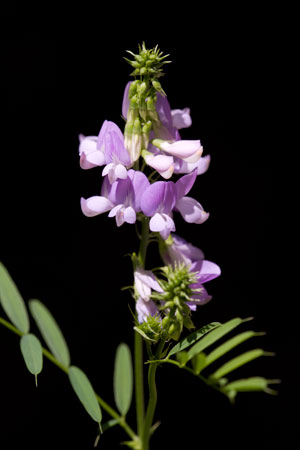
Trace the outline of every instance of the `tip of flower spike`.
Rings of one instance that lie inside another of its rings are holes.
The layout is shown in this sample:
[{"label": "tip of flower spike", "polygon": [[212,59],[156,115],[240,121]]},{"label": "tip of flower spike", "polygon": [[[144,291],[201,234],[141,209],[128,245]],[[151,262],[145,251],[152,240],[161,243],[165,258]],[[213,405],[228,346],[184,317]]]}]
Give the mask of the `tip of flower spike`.
[{"label": "tip of flower spike", "polygon": [[170,55],[168,54],[164,55],[160,50],[157,45],[151,49],[146,48],[145,41],[142,45],[138,45],[139,52],[136,54],[129,50],[125,50],[134,59],[130,59],[125,57],[124,58],[135,70],[130,75],[136,76],[140,75],[142,76],[146,75],[150,75],[155,78],[157,78],[163,75],[163,71],[162,69],[163,65],[170,63],[172,61],[168,61],[164,60]]}]

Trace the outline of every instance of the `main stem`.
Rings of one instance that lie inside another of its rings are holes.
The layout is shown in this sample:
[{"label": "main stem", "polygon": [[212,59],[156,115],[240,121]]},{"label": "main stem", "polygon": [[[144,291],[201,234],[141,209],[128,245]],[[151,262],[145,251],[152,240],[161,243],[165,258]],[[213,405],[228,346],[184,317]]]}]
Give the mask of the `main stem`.
[{"label": "main stem", "polygon": [[[157,363],[152,363],[149,368],[148,375],[149,397],[149,401],[147,409],[142,438],[142,450],[149,450],[149,446],[150,432],[153,421],[155,411],[157,403],[157,399],[156,376],[156,371],[159,364]],[[163,348],[165,343],[164,337],[159,344],[156,352],[154,358],[156,360],[160,359]]]},{"label": "main stem", "polygon": [[[144,425],[145,406],[144,401],[144,379],[143,372],[144,368],[143,353],[143,341],[141,335],[135,331],[134,344],[134,350],[135,372],[135,387],[136,409],[137,427],[138,435],[141,437],[143,433]],[[145,216],[142,219],[142,226],[140,243],[138,256],[143,269],[145,266],[146,254],[148,242],[149,234],[149,227],[148,220]]]}]

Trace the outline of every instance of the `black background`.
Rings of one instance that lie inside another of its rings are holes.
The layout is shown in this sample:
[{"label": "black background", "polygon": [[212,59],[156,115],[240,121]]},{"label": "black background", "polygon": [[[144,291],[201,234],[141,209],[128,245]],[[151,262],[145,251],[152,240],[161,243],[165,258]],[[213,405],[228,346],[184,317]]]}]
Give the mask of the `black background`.
[{"label": "black background", "polygon": [[[11,28],[3,36],[1,46],[4,74],[2,89],[5,118],[3,122],[1,160],[1,258],[17,284],[25,300],[38,297],[49,307],[60,325],[69,344],[73,364],[80,366],[88,375],[96,391],[113,405],[112,378],[115,349],[121,340],[133,344],[132,319],[127,305],[133,303],[128,293],[120,293],[120,288],[132,282],[130,258],[124,255],[137,249],[134,227],[127,224],[118,229],[114,221],[104,215],[89,219],[80,214],[79,198],[98,194],[101,186],[101,168],[81,171],[78,160],[78,134],[97,135],[104,119],[113,120],[122,128],[121,106],[124,87],[129,79],[130,68],[122,58],[126,49],[137,50],[137,43],[145,40],[149,47],[158,44],[163,51],[170,53],[173,64],[168,66],[162,83],[173,108],[190,107],[193,121],[192,128],[181,131],[182,139],[201,139],[205,154],[210,154],[212,159],[209,171],[198,178],[191,192],[211,215],[204,225],[188,225],[178,215],[176,219],[177,232],[204,251],[206,258],[220,265],[223,275],[206,286],[214,299],[194,315],[198,327],[211,321],[225,321],[236,316],[256,318],[245,326],[268,334],[243,348],[261,347],[276,353],[276,357],[260,359],[240,370],[240,377],[257,375],[282,379],[279,397],[253,393],[238,396],[236,406],[231,406],[226,398],[200,384],[196,379],[172,367],[164,367],[158,370],[159,402],[156,417],[162,424],[153,437],[153,448],[203,448],[208,445],[235,448],[296,448],[297,430],[292,411],[296,401],[291,382],[298,376],[292,361],[293,313],[287,327],[287,312],[282,303],[286,294],[281,284],[279,256],[284,252],[278,243],[275,227],[278,216],[274,193],[278,175],[274,165],[277,149],[271,140],[281,126],[272,109],[272,90],[268,83],[268,67],[264,51],[253,43],[225,44],[221,38],[214,44],[213,30],[203,38],[198,27],[187,30],[182,26],[174,33],[175,23],[170,22],[167,28],[158,23],[141,27],[124,27],[117,33],[115,24],[104,29],[103,17],[97,31],[78,28],[77,34],[59,37],[53,32],[33,31],[32,27]],[[33,448],[60,445],[70,448],[91,449],[98,428],[85,412],[69,386],[67,377],[46,360],[36,390],[33,377],[26,370],[19,349],[18,338],[2,327],[0,331],[1,366],[1,448],[6,449],[29,445]],[[115,449],[126,436],[115,428],[103,434],[100,448]],[[149,248],[147,268],[155,267],[159,261],[154,246]],[[7,17],[14,22],[17,13],[13,10]],[[32,332],[37,331],[32,320]],[[134,423],[132,412],[128,418]]]}]

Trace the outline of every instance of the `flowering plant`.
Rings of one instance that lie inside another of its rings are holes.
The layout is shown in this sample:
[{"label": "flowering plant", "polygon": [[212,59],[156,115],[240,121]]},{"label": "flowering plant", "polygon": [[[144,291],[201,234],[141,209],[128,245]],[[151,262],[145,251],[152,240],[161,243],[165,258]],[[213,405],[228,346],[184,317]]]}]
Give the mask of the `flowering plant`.
[{"label": "flowering plant", "polygon": [[[235,318],[224,323],[213,322],[196,329],[194,323],[197,309],[211,300],[205,284],[222,274],[217,264],[206,259],[201,250],[176,234],[176,218],[178,212],[187,223],[202,224],[210,217],[200,203],[189,194],[200,175],[207,171],[210,161],[210,155],[203,156],[203,148],[199,140],[182,140],[179,131],[190,126],[192,122],[189,108],[172,110],[159,80],[163,75],[163,66],[169,62],[158,48],[148,50],[144,43],[137,54],[129,52],[133,59],[124,58],[134,69],[131,75],[135,78],[125,88],[122,106],[122,115],[125,122],[124,134],[115,122],[106,120],[102,125],[98,136],[79,136],[80,167],[85,170],[101,167],[103,180],[100,195],[80,199],[83,215],[90,217],[105,213],[116,221],[117,228],[126,224],[135,224],[139,245],[138,251],[130,253],[133,269],[132,285],[126,288],[131,293],[134,337],[134,353],[133,364],[130,350],[127,344],[121,342],[116,352],[114,374],[114,394],[117,410],[108,405],[102,397],[96,394],[86,374],[79,368],[71,364],[70,352],[61,331],[49,310],[38,300],[29,301],[29,309],[48,348],[43,348],[39,339],[31,333],[27,310],[21,295],[4,266],[0,264],[0,302],[10,321],[0,317],[0,323],[19,335],[21,350],[28,370],[35,375],[36,382],[43,365],[43,356],[49,359],[67,374],[74,390],[87,412],[100,426],[96,445],[102,433],[113,426],[121,426],[130,439],[123,443],[136,450],[148,450],[151,436],[157,427],[154,418],[157,402],[156,378],[158,366],[171,364],[190,373],[234,402],[237,392],[262,391],[271,394],[277,393],[268,386],[278,381],[260,377],[228,379],[228,375],[243,365],[259,357],[271,355],[260,348],[244,352],[211,370],[210,366],[232,350],[250,338],[264,334],[259,332],[245,331],[219,343],[220,340],[248,319]],[[163,265],[157,268],[150,268],[146,258],[149,243],[156,243]],[[128,424],[126,417],[132,402],[133,391],[135,391],[136,417],[136,430]],[[149,400],[145,405],[143,367],[148,369]],[[102,423],[102,412],[106,413],[110,419]]]}]

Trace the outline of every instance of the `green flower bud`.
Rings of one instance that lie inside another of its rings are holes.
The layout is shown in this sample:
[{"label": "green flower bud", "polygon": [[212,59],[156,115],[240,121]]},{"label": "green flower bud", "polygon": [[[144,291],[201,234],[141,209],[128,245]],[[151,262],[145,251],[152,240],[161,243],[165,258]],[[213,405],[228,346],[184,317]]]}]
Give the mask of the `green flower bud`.
[{"label": "green flower bud", "polygon": [[161,84],[160,82],[156,80],[152,80],[152,84],[156,91],[160,93],[161,95],[166,96],[166,94],[162,88]]},{"label": "green flower bud", "polygon": [[138,87],[140,84],[140,80],[137,80],[133,81],[130,85],[128,95],[129,99],[131,99],[137,92]]},{"label": "green flower bud", "polygon": [[157,112],[155,108],[156,104],[156,101],[152,98],[154,97],[148,97],[148,100],[146,104],[147,104],[147,108],[149,115],[152,120],[159,120]]},{"label": "green flower bud", "polygon": [[144,80],[144,82],[140,83],[137,89],[137,91],[139,95],[143,95],[148,88],[148,82],[147,84]]}]

